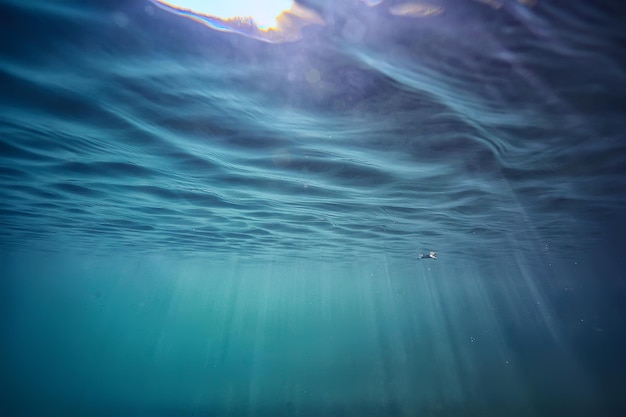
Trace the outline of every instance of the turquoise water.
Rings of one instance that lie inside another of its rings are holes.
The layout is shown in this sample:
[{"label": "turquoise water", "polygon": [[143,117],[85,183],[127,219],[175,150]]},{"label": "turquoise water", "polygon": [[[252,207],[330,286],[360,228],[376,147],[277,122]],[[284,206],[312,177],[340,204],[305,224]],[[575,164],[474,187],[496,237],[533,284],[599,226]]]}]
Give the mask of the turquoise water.
[{"label": "turquoise water", "polygon": [[594,288],[594,270],[579,267],[521,267],[526,263],[520,256],[515,263],[481,268],[473,264],[439,260],[427,266],[387,261],[384,256],[345,265],[293,261],[288,263],[211,262],[121,255],[115,259],[60,257],[15,260],[17,267],[9,269],[10,282],[10,327],[8,375],[11,381],[11,415],[154,415],[158,416],[269,415],[547,415],[605,413],[618,416],[622,350],[621,321],[609,295]]},{"label": "turquoise water", "polygon": [[[624,232],[626,145],[623,11],[612,2],[501,2],[500,7],[473,1],[427,3],[303,1],[324,23],[297,25],[298,35],[265,39],[256,32],[218,31],[147,1],[0,1],[0,351],[3,416],[622,416],[626,411]],[[418,259],[434,250],[438,259]]]}]

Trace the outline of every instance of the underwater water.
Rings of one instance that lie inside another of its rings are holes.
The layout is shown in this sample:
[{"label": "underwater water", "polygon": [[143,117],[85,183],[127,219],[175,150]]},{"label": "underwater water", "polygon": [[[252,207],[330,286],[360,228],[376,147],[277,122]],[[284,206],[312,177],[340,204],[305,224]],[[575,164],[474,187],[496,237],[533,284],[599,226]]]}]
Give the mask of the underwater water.
[{"label": "underwater water", "polygon": [[[305,0],[280,19],[274,32],[252,27],[250,22],[203,16],[148,0],[0,0],[0,384],[0,416],[626,416],[626,238],[626,40],[624,7],[613,1],[346,1]],[[418,259],[432,250],[438,259]]]}]

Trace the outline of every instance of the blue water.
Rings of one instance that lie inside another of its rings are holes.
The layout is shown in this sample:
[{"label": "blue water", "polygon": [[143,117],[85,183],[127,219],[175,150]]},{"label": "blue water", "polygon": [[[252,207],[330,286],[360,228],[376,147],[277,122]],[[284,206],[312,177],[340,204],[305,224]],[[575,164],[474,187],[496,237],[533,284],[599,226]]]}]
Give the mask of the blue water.
[{"label": "blue water", "polygon": [[[439,14],[417,17],[397,15],[404,2],[302,1],[326,23],[303,27],[299,41],[272,44],[235,33],[218,32],[142,0],[84,1],[1,0],[0,7],[0,371],[3,416],[626,416],[626,293],[624,248],[626,227],[626,32],[622,29],[626,10],[615,1],[432,1]],[[417,259],[432,249],[438,259]]]}]

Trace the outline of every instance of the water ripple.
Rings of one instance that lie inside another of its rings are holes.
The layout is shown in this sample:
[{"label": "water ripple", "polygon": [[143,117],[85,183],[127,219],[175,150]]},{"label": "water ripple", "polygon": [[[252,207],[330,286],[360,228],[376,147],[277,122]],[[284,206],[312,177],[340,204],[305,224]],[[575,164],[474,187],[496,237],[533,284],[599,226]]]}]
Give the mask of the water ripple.
[{"label": "water ripple", "polygon": [[411,17],[412,5],[390,12],[382,2],[333,5],[322,1],[309,3],[328,24],[321,29],[305,33],[299,43],[272,45],[201,28],[188,21],[172,19],[143,2],[4,2],[0,12],[12,18],[1,41],[4,53],[0,63],[0,242],[5,247],[79,248],[90,251],[120,250],[243,255],[249,257],[296,256],[342,258],[382,253],[407,257],[432,248],[441,254],[471,256],[481,249],[496,253],[537,246],[548,240],[565,253],[580,249],[573,236],[591,236],[602,219],[616,219],[626,203],[622,186],[626,157],[623,116],[625,75],[622,25],[610,5],[537,3],[532,9],[518,2],[504,2],[496,9],[470,0],[447,5],[430,16]]}]

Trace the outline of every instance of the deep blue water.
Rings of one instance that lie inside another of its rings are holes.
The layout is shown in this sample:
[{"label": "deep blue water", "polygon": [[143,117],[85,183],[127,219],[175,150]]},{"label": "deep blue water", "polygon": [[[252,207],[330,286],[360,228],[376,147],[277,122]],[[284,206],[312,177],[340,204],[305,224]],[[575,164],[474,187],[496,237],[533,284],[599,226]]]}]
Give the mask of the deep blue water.
[{"label": "deep blue water", "polygon": [[[304,0],[326,23],[304,27],[299,41],[273,44],[232,33],[218,32],[144,1],[0,0],[0,354],[3,416],[626,416],[626,281],[624,277],[626,183],[626,10],[615,1],[500,1],[500,8],[475,0],[431,2],[444,12],[420,18],[390,14],[391,0],[372,8],[358,1]],[[418,254],[436,250],[438,260],[418,260]]]}]

